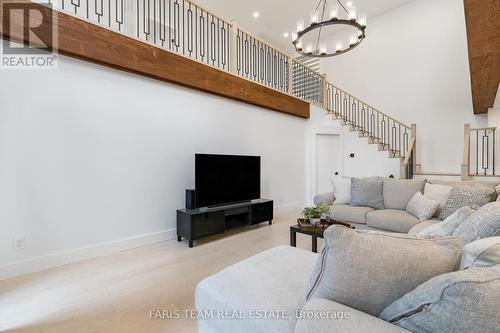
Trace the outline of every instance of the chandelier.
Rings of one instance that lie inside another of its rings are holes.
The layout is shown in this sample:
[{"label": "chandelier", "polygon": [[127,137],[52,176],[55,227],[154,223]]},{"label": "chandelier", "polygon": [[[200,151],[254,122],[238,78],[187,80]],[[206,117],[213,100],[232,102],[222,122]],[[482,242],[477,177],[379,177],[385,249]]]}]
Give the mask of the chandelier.
[{"label": "chandelier", "polygon": [[[328,5],[328,0],[319,0],[317,7],[310,15],[310,27],[305,27],[304,20],[301,19],[297,21],[297,32],[292,34],[292,42],[297,52],[305,56],[319,58],[335,56],[345,53],[353,49],[361,43],[365,37],[366,21],[366,14],[357,15],[356,8],[350,3],[345,7],[340,0],[333,0],[333,4]],[[347,35],[348,43],[344,43],[343,38],[336,40],[335,47],[328,47],[328,43],[321,39],[323,31],[336,25],[338,29],[337,35]],[[340,15],[339,8],[339,4],[345,15]]]}]

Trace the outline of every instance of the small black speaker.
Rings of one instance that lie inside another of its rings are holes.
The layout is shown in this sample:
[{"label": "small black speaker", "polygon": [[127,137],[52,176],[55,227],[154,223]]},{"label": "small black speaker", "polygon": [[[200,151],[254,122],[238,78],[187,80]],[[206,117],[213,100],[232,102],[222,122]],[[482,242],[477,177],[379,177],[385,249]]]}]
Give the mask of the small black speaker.
[{"label": "small black speaker", "polygon": [[186,189],[186,204],[185,202],[186,209],[195,209],[196,207],[195,190],[193,189]]}]

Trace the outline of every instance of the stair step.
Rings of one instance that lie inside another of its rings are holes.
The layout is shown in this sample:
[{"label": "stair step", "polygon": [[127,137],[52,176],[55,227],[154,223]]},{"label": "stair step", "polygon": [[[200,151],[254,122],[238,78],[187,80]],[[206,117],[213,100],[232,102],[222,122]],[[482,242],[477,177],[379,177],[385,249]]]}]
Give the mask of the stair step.
[{"label": "stair step", "polygon": [[372,137],[369,132],[366,132],[361,128],[351,123],[347,120],[343,118],[340,114],[338,115],[333,112],[329,112],[332,114],[332,118],[340,121],[342,126],[349,126],[349,132],[358,132],[358,137],[362,138],[364,137],[368,138],[368,144],[378,144],[378,151],[388,151],[389,158],[400,158],[403,163],[404,159],[401,155],[401,152],[397,150],[394,151],[390,149],[389,144],[385,144],[381,143],[381,139]]},{"label": "stair step", "polygon": [[358,136],[361,138],[366,137],[370,137],[370,134],[367,132],[362,131],[364,130],[359,130]]},{"label": "stair step", "polygon": [[394,151],[390,150],[389,153],[389,157],[392,158],[400,158],[401,156],[401,155],[400,151]]},{"label": "stair step", "polygon": [[388,151],[389,149],[389,144],[387,144],[379,143],[379,147],[378,145],[379,151]]}]

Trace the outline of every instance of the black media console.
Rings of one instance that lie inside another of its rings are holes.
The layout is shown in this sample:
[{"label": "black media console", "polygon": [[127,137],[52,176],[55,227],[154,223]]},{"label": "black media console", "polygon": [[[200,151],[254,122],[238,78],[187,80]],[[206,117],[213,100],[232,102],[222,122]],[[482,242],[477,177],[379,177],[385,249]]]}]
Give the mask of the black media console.
[{"label": "black media console", "polygon": [[189,247],[193,247],[193,241],[204,237],[222,233],[228,228],[236,227],[246,225],[252,225],[264,222],[268,222],[272,225],[273,215],[273,201],[266,199],[255,200],[227,205],[213,207],[192,209],[177,209],[177,240],[180,241],[184,238],[189,241]]}]

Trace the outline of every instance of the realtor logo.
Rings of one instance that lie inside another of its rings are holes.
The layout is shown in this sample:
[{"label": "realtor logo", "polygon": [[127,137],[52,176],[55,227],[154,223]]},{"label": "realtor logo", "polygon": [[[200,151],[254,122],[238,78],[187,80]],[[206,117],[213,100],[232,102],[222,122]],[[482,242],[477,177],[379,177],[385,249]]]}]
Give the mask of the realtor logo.
[{"label": "realtor logo", "polygon": [[57,37],[56,29],[57,11],[53,11],[51,3],[37,3],[26,1],[8,1],[0,0],[0,16],[2,32],[2,38],[0,52],[1,59],[0,64],[0,69],[52,69],[57,68]]}]

